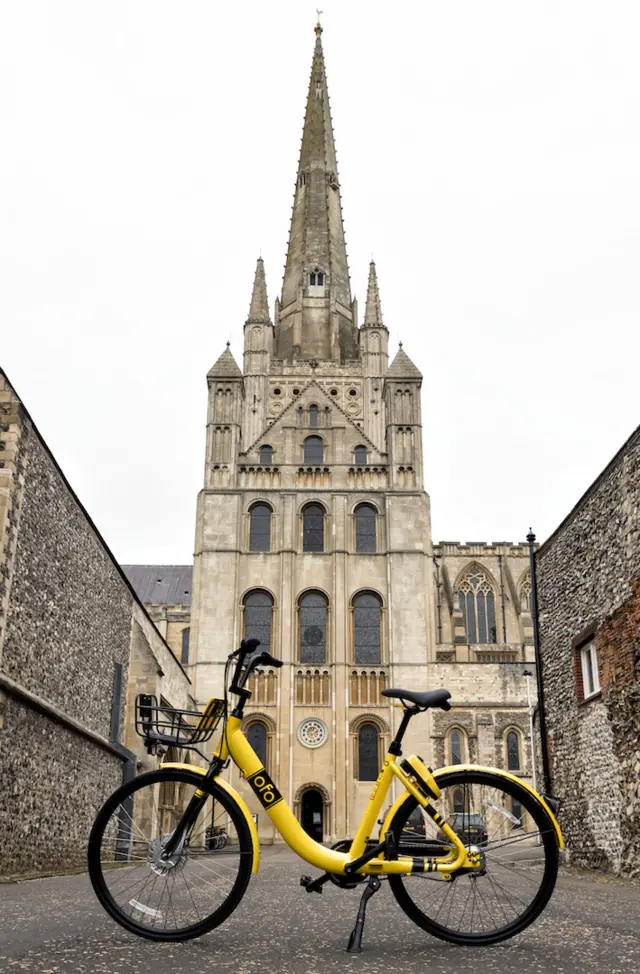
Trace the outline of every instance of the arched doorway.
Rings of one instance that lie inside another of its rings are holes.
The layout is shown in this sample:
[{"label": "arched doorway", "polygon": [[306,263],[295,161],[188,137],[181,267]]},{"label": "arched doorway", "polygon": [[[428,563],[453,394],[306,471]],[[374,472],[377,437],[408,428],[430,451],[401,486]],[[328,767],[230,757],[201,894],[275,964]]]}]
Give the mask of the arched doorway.
[{"label": "arched doorway", "polygon": [[301,800],[301,823],[303,828],[315,841],[322,842],[324,831],[324,805],[322,793],[315,789],[308,789],[303,794]]}]

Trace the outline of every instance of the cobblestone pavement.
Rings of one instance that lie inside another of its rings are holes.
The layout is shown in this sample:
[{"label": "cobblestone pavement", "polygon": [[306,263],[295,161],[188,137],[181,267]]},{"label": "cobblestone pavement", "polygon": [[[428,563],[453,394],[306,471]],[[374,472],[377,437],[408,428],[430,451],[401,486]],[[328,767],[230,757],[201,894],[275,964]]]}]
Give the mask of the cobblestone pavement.
[{"label": "cobblestone pavement", "polygon": [[458,974],[468,971],[505,974],[635,972],[640,971],[640,888],[589,874],[562,874],[545,914],[524,933],[500,946],[487,948],[459,948],[433,939],[407,920],[386,885],[369,903],[362,955],[347,955],[344,950],[356,913],[360,892],[326,888],[322,895],[308,894],[299,886],[299,875],[311,870],[286,848],[265,848],[259,878],[253,877],[241,905],[227,922],[208,935],[185,944],[157,945],[134,937],[112,922],[96,901],[86,875],[62,877],[0,886],[0,972],[25,971],[41,974],[130,974],[265,974],[324,974],[335,971],[365,971],[369,974],[430,971]]}]

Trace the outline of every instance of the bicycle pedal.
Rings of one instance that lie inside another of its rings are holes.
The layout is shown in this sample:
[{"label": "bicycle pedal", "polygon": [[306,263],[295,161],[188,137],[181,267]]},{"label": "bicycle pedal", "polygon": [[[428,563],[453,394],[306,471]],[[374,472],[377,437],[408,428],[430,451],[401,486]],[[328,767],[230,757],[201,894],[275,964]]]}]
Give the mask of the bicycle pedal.
[{"label": "bicycle pedal", "polygon": [[311,876],[305,875],[301,876],[300,881],[300,885],[304,887],[308,893],[315,892],[322,894],[322,886],[329,878],[329,874],[325,874],[319,877],[314,880]]}]

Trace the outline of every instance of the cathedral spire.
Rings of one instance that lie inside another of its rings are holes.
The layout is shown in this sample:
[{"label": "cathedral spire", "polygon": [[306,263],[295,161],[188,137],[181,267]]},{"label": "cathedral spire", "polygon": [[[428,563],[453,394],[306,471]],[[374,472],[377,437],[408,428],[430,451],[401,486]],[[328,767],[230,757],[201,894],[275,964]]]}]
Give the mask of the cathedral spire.
[{"label": "cathedral spire", "polygon": [[280,306],[282,310],[279,323],[278,357],[287,358],[343,360],[357,357],[357,342],[353,319],[352,302],[343,225],[340,190],[321,37],[322,29],[318,23],[315,29],[316,37],[302,138]]},{"label": "cathedral spire", "polygon": [[374,264],[373,258],[370,263],[367,295],[364,321],[364,325],[380,326],[384,325],[379,292],[375,262]]},{"label": "cathedral spire", "polygon": [[268,323],[270,320],[269,314],[264,263],[261,256],[257,262],[249,314],[247,321]]}]

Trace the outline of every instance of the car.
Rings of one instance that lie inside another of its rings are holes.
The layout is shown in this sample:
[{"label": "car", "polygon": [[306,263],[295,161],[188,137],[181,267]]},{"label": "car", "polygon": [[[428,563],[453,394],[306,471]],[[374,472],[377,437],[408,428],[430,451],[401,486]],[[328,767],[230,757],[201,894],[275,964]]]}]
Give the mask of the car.
[{"label": "car", "polygon": [[[486,824],[482,816],[477,813],[455,812],[452,817],[449,823],[455,832],[465,845],[475,845],[480,846],[485,845],[488,841],[488,833]],[[443,832],[439,832],[438,838],[442,841],[448,841]]]}]

